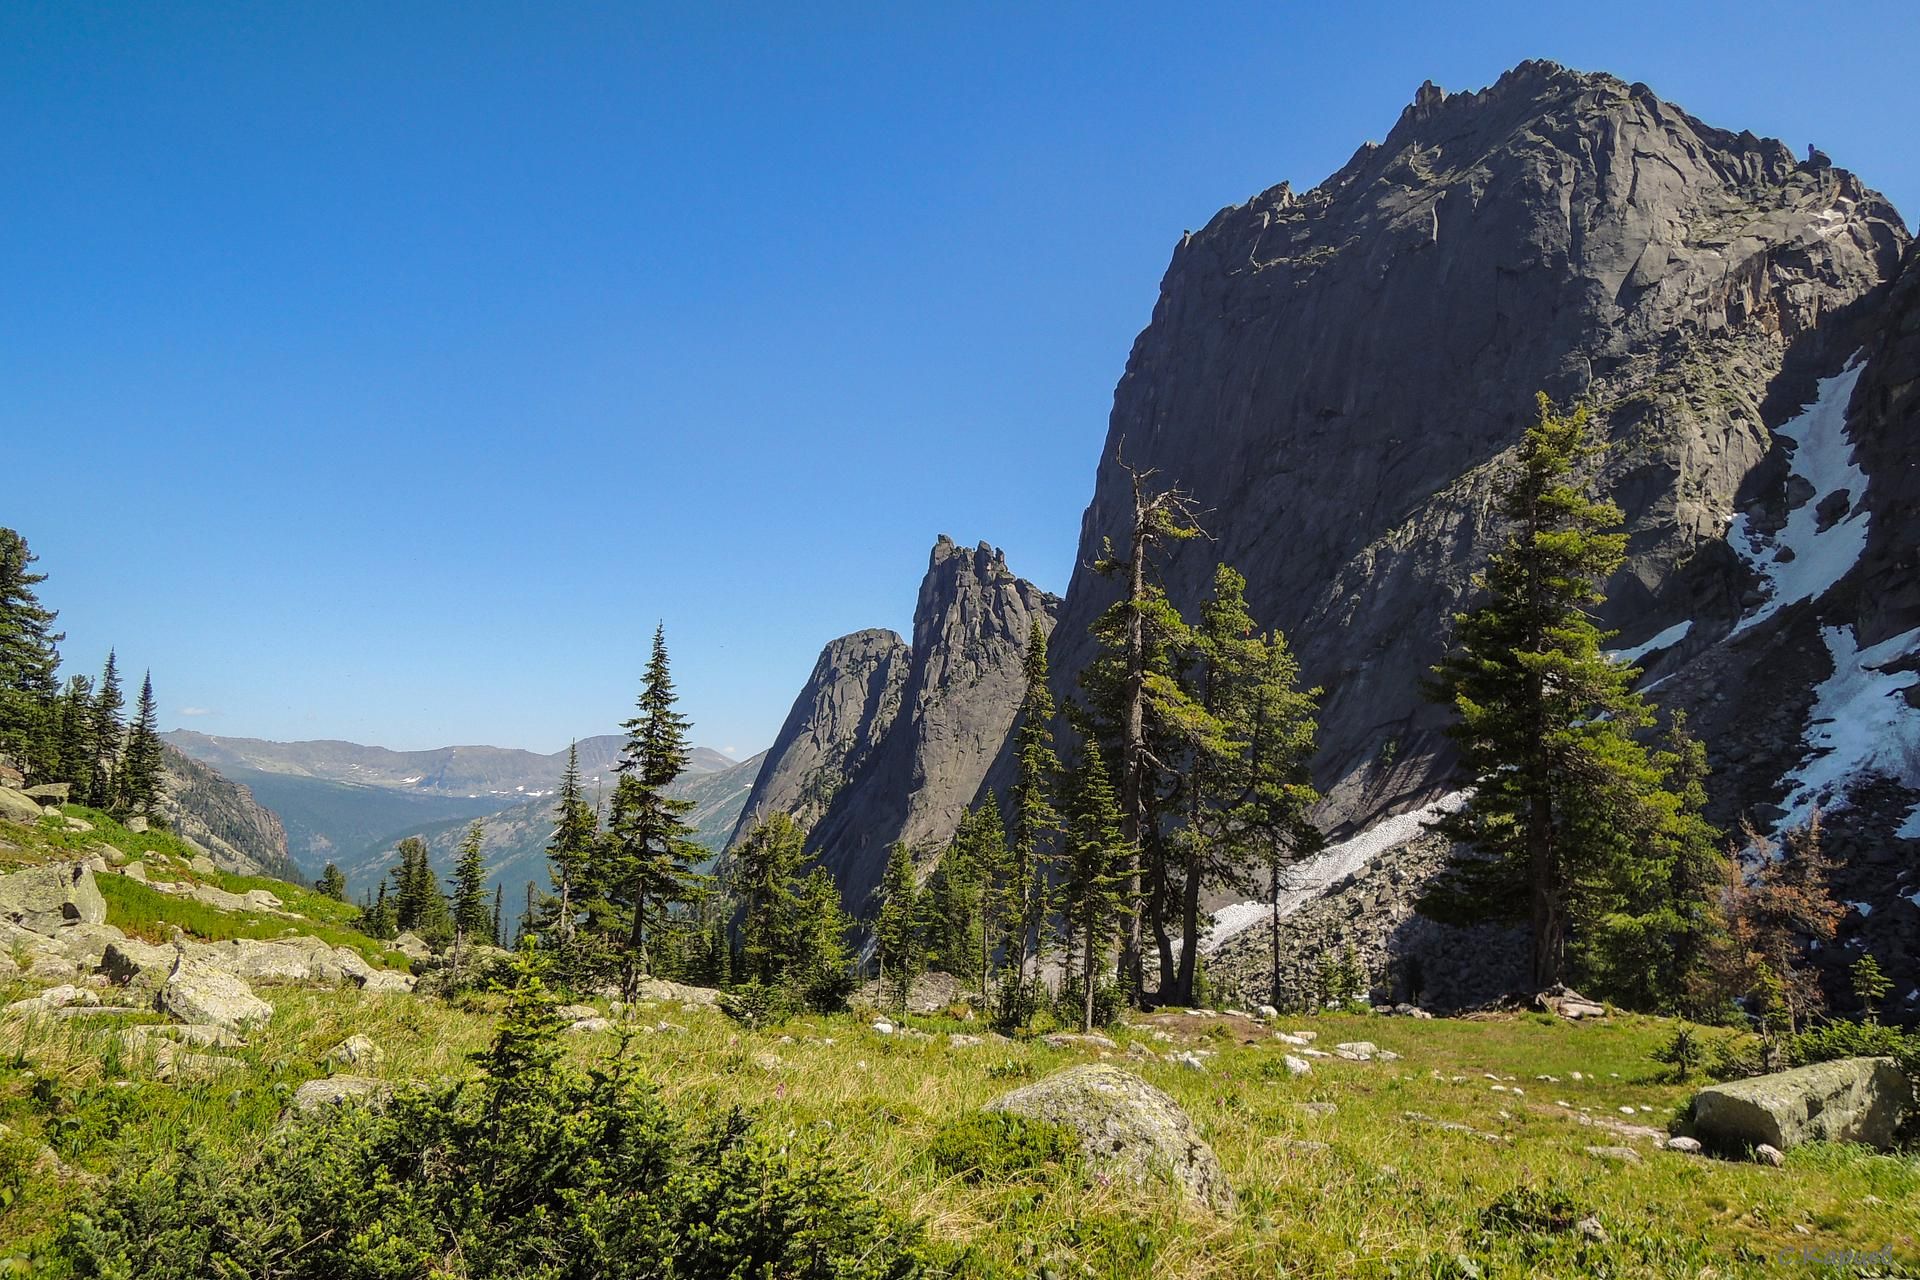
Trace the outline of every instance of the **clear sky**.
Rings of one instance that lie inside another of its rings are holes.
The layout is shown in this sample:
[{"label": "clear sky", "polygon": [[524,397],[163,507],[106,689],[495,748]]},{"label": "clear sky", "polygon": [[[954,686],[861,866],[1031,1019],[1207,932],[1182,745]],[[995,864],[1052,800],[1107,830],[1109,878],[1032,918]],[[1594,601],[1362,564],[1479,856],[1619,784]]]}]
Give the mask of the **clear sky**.
[{"label": "clear sky", "polygon": [[273,738],[340,737],[405,748],[478,741],[553,750],[628,713],[654,622],[663,619],[697,742],[745,753],[768,744],[824,641],[863,626],[905,628],[935,534],[1003,546],[1016,573],[1064,588],[1114,386],[1179,234],[1283,178],[1308,187],[1389,128],[1422,79],[1471,90],[1530,56],[1641,80],[1710,123],[1817,145],[1912,214],[1920,205],[1920,141],[1912,87],[1920,36],[1915,4],[1635,4],[875,5],[364,3],[98,5],[10,0],[0,17],[0,513],[40,552],[71,668],[96,669],[108,645],[155,676],[166,726]]}]

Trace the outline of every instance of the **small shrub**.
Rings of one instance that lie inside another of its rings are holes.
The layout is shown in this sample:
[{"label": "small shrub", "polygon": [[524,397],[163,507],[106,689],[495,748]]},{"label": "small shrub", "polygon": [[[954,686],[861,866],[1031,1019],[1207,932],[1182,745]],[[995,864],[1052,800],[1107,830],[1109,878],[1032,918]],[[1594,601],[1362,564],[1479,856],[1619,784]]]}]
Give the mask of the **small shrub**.
[{"label": "small shrub", "polygon": [[246,1275],[286,1280],[355,1280],[407,1276],[484,1280],[539,1276],[777,1276],[799,1280],[898,1280],[922,1274],[926,1258],[919,1229],[888,1212],[846,1172],[810,1149],[762,1137],[738,1109],[689,1124],[621,1062],[587,1074],[568,1064],[560,1046],[557,1007],[524,957],[492,1048],[479,1055],[480,1079],[401,1091],[383,1108],[348,1106],[293,1124],[279,1140],[233,1157],[194,1147],[163,1161],[125,1164],[102,1190],[64,1220],[52,1248],[72,1273],[152,1280]]},{"label": "small shrub", "polygon": [[1539,1188],[1521,1185],[1497,1197],[1480,1215],[1480,1228],[1492,1235],[1554,1234],[1572,1229],[1589,1212],[1577,1204],[1569,1194],[1557,1187]]},{"label": "small shrub", "polygon": [[1072,1166],[1078,1154],[1078,1141],[1072,1131],[1060,1125],[1003,1112],[973,1112],[941,1128],[928,1147],[928,1158],[939,1171],[971,1181],[1004,1181],[1051,1166]]},{"label": "small shrub", "polygon": [[1016,971],[1004,976],[996,989],[992,1012],[991,1023],[994,1030],[1010,1035],[1026,1029],[1043,1006],[1044,993],[1037,979],[1024,981]]},{"label": "small shrub", "polygon": [[1672,1065],[1675,1083],[1685,1082],[1701,1069],[1706,1059],[1707,1046],[1698,1028],[1684,1025],[1678,1028],[1667,1043],[1653,1052],[1654,1060]]},{"label": "small shrub", "polygon": [[719,997],[720,1008],[729,1016],[753,1028],[765,1027],[782,1021],[794,1012],[794,1003],[790,994],[782,987],[754,980],[739,984]]},{"label": "small shrub", "polygon": [[1835,1020],[1799,1033],[1787,1043],[1788,1060],[1796,1066],[1844,1058],[1887,1056],[1895,1059],[1910,1079],[1920,1080],[1920,1035],[1877,1023]]}]

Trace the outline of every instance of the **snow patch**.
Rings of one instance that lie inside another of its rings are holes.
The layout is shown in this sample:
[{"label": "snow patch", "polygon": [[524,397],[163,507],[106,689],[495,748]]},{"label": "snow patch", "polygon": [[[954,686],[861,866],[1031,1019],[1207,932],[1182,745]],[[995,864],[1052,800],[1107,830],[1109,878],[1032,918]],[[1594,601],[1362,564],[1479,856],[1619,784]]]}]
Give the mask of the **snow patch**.
[{"label": "snow patch", "polygon": [[1863,919],[1869,917],[1872,911],[1872,907],[1870,903],[1859,901],[1854,901],[1843,904],[1858,912]]},{"label": "snow patch", "polygon": [[[1821,628],[1835,667],[1832,675],[1815,689],[1816,699],[1803,740],[1809,754],[1783,779],[1788,789],[1781,829],[1802,824],[1816,806],[1830,809],[1844,804],[1847,790],[1855,780],[1871,775],[1886,775],[1906,786],[1920,789],[1920,713],[1900,693],[1920,681],[1920,671],[1889,672],[1883,669],[1920,650],[1920,627],[1862,650],[1850,625]],[[1915,817],[1910,815],[1900,834],[1915,826]]]},{"label": "snow patch", "polygon": [[[1330,846],[1319,855],[1287,871],[1279,896],[1279,915],[1283,918],[1292,914],[1343,878],[1356,873],[1385,851],[1420,836],[1432,822],[1463,807],[1471,793],[1465,789],[1448,794],[1419,809],[1383,819],[1356,836]],[[1230,904],[1212,913],[1212,923],[1200,943],[1201,954],[1209,954],[1235,936],[1272,917],[1272,904],[1264,899]]]},{"label": "snow patch", "polygon": [[[1776,535],[1766,535],[1749,529],[1746,515],[1737,515],[1728,528],[1727,541],[1755,572],[1761,575],[1768,598],[1737,624],[1731,634],[1739,635],[1789,605],[1822,595],[1853,567],[1865,547],[1869,520],[1861,503],[1867,488],[1867,475],[1853,462],[1853,447],[1846,434],[1846,411],[1865,362],[1857,361],[1834,377],[1819,380],[1816,400],[1774,432],[1796,442],[1790,472],[1811,486],[1811,496],[1790,513],[1786,524]],[[1818,508],[1831,494],[1845,490],[1851,505],[1847,516],[1822,531],[1818,527]]]},{"label": "snow patch", "polygon": [[1626,649],[1606,651],[1605,656],[1617,663],[1625,665],[1633,664],[1649,653],[1668,648],[1676,644],[1689,633],[1694,623],[1689,618],[1662,631],[1641,645]]}]

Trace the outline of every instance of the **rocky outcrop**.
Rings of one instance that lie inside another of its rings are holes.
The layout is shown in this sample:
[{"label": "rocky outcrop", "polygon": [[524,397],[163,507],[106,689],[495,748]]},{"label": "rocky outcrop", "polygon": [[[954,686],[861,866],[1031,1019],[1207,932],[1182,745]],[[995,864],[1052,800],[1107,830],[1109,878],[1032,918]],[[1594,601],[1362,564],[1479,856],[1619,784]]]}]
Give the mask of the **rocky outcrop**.
[{"label": "rocky outcrop", "polygon": [[268,1021],[273,1015],[272,1006],[254,994],[246,982],[227,970],[183,955],[177,959],[169,976],[160,989],[158,1001],[160,1008],[185,1023],[213,1026],[235,1031],[253,1023]]},{"label": "rocky outcrop", "polygon": [[1137,1186],[1150,1186],[1167,1177],[1193,1202],[1220,1213],[1232,1212],[1236,1199],[1215,1154],[1175,1099],[1133,1074],[1103,1063],[1073,1067],[1000,1096],[985,1108],[1064,1126],[1079,1136],[1084,1160],[1095,1174]]},{"label": "rocky outcrop", "polygon": [[265,875],[298,881],[301,876],[288,854],[287,836],[278,816],[256,802],[250,790],[169,744],[163,746],[165,780],[158,813],[171,830],[206,850],[219,868],[236,874]]},{"label": "rocky outcrop", "polygon": [[860,632],[829,644],[787,718],[748,801],[736,839],[768,812],[790,812],[810,826],[809,846],[833,872],[851,908],[861,912],[880,877],[888,847],[898,840],[923,848],[945,840],[980,789],[1012,726],[1024,686],[1022,664],[1033,624],[1051,630],[1054,598],[1010,571],[1001,552],[985,544],[966,549],[943,535],[935,544],[916,604],[912,645],[885,631]]},{"label": "rocky outcrop", "polygon": [[886,738],[898,714],[910,664],[910,648],[893,630],[869,629],[830,641],[824,648],[770,748],[731,838],[738,841],[758,822],[772,813],[785,813],[805,828],[816,824],[846,782],[858,774],[877,745]]},{"label": "rocky outcrop", "polygon": [[1766,1144],[1782,1151],[1809,1141],[1854,1142],[1890,1149],[1898,1126],[1913,1103],[1913,1086],[1892,1058],[1846,1058],[1705,1088],[1695,1096],[1693,1122],[1697,1135],[1710,1146],[1729,1148]]},{"label": "rocky outcrop", "polygon": [[1202,598],[1215,559],[1244,571],[1255,616],[1293,636],[1309,680],[1326,688],[1319,777],[1335,794],[1329,821],[1364,819],[1435,784],[1447,767],[1438,711],[1422,703],[1416,683],[1444,647],[1448,617],[1500,533],[1488,509],[1494,476],[1531,415],[1536,390],[1598,406],[1613,444],[1601,486],[1624,507],[1633,541],[1608,616],[1638,642],[1682,606],[1672,595],[1683,568],[1701,560],[1739,578],[1723,534],[1793,395],[1848,354],[1826,331],[1878,293],[1906,239],[1895,211],[1849,173],[1795,158],[1782,144],[1705,126],[1638,84],[1527,62],[1481,92],[1450,95],[1428,85],[1386,136],[1308,193],[1282,185],[1221,213],[1177,247],[1150,324],[1137,340],[1118,390],[1057,645],[1063,691],[1086,656],[1084,635],[1113,590],[1087,568],[1106,538],[1122,538],[1130,488],[1116,455],[1192,492],[1213,540],[1184,547],[1167,571],[1173,599],[1189,609]]}]

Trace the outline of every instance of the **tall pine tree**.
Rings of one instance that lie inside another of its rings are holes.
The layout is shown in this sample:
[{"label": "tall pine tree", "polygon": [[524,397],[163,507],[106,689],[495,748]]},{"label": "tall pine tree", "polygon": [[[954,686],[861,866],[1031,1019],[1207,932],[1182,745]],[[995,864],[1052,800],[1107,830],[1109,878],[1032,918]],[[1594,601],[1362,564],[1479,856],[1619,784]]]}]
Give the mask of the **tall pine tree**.
[{"label": "tall pine tree", "polygon": [[123,767],[124,777],[120,790],[120,802],[128,813],[144,816],[151,815],[160,799],[163,785],[164,752],[157,728],[157,711],[150,672],[145,675],[136,706],[136,712],[129,731]]},{"label": "tall pine tree", "polygon": [[92,737],[97,758],[92,780],[92,804],[102,809],[115,809],[119,803],[119,763],[125,728],[122,716],[125,704],[114,650],[109,650],[93,702],[93,724]]},{"label": "tall pine tree", "polygon": [[1499,510],[1511,528],[1504,545],[1474,582],[1484,597],[1472,610],[1456,615],[1453,648],[1435,670],[1429,695],[1454,707],[1451,735],[1460,750],[1464,782],[1475,790],[1469,803],[1442,826],[1472,851],[1456,861],[1425,909],[1447,918],[1524,920],[1530,932],[1532,981],[1541,988],[1569,979],[1569,936],[1576,926],[1603,928],[1608,903],[1622,883],[1649,879],[1647,862],[1683,811],[1670,799],[1669,771],[1635,736],[1653,721],[1645,700],[1630,687],[1639,671],[1609,659],[1600,648],[1607,635],[1590,618],[1626,549],[1618,507],[1590,497],[1578,474],[1600,451],[1584,407],[1558,414],[1542,393],[1536,423],[1527,430],[1498,495]]},{"label": "tall pine tree", "polygon": [[598,818],[593,808],[586,803],[580,783],[576,742],[570,745],[568,760],[555,809],[555,830],[548,844],[551,878],[557,890],[557,927],[562,940],[572,937],[579,905],[578,890],[592,883],[592,857],[599,846]]},{"label": "tall pine tree", "polygon": [[41,606],[35,590],[47,577],[31,569],[37,559],[19,532],[0,527],[0,757],[11,757],[31,781],[42,781],[56,763],[58,747],[54,718],[59,660],[57,645],[65,637],[51,629],[58,614]]},{"label": "tall pine tree", "polygon": [[1079,766],[1073,775],[1060,889],[1063,913],[1070,922],[1077,955],[1066,956],[1068,973],[1077,972],[1082,1031],[1092,1031],[1096,997],[1104,962],[1113,942],[1125,905],[1125,888],[1134,860],[1123,832],[1118,802],[1098,742],[1084,741]]},{"label": "tall pine tree", "polygon": [[630,914],[627,944],[626,985],[630,994],[648,968],[648,926],[663,924],[671,906],[689,901],[699,891],[701,879],[692,868],[704,852],[691,842],[693,828],[684,820],[694,802],[670,795],[669,788],[686,767],[688,722],[673,709],[677,699],[671,678],[663,626],[656,631],[636,715],[623,724],[627,734],[608,825],[609,882],[618,886],[619,902]]},{"label": "tall pine tree", "polygon": [[493,935],[491,906],[485,891],[486,877],[484,854],[484,821],[476,819],[470,825],[461,845],[455,869],[452,914],[456,942],[470,943],[478,939],[492,940]]},{"label": "tall pine tree", "polygon": [[1010,927],[1007,942],[1010,961],[1023,981],[1038,957],[1060,818],[1053,797],[1058,783],[1059,761],[1051,740],[1055,706],[1049,686],[1047,634],[1038,620],[1032,624],[1023,663],[1025,687],[1015,738],[1015,777],[1010,796],[1011,821],[1008,829],[1010,860],[1000,913]]},{"label": "tall pine tree", "polygon": [[884,993],[894,1009],[904,1011],[914,983],[924,968],[921,898],[912,854],[905,842],[896,842],[889,850],[889,858],[879,889],[879,907],[873,931]]}]

